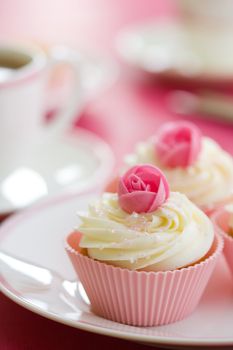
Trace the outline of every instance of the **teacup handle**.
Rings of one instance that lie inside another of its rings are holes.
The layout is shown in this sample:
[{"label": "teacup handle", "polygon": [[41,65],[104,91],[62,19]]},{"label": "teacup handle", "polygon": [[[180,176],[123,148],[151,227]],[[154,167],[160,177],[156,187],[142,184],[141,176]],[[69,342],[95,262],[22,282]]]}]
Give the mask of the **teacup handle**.
[{"label": "teacup handle", "polygon": [[83,106],[87,95],[85,91],[84,83],[82,77],[82,59],[79,53],[72,49],[65,46],[54,46],[49,52],[50,62],[49,66],[50,70],[54,69],[57,65],[66,64],[72,68],[74,76],[74,80],[71,95],[67,104],[58,114],[54,120],[48,124],[46,128],[51,136],[51,132],[56,134],[60,134],[65,131],[72,122],[74,118],[79,112]]}]

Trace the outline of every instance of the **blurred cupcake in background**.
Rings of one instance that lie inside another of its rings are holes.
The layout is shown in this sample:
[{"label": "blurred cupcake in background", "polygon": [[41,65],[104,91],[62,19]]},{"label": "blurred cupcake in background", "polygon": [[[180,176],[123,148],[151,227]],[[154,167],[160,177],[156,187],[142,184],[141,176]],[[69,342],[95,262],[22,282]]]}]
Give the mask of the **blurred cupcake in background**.
[{"label": "blurred cupcake in background", "polygon": [[223,251],[227,262],[232,273],[233,275],[233,201],[232,204],[229,204],[224,207],[220,208],[213,213],[211,217],[216,229],[216,232],[220,234],[224,239],[224,249]]},{"label": "blurred cupcake in background", "polygon": [[233,160],[232,156],[222,149],[213,139],[204,136],[194,123],[183,121],[171,122],[165,124],[156,132],[155,136],[144,142],[137,143],[134,154],[126,155],[125,162],[127,166],[131,166],[135,164],[142,164],[146,163],[158,166],[163,171],[167,178],[172,191],[177,191],[185,194],[192,201],[208,214],[220,206],[230,201],[233,197]]},{"label": "blurred cupcake in background", "polygon": [[135,326],[153,326],[171,323],[182,319],[190,314],[196,308],[211,275],[222,250],[223,242],[221,238],[214,235],[213,225],[207,216],[184,195],[177,192],[170,192],[167,180],[163,173],[157,168],[151,165],[139,165],[129,169],[119,180],[117,193],[105,193],[95,202],[90,205],[87,211],[79,215],[81,222],[77,230],[68,236],[66,242],[66,250],[79,278],[83,285],[90,300],[92,310],[97,314],[111,320]]}]

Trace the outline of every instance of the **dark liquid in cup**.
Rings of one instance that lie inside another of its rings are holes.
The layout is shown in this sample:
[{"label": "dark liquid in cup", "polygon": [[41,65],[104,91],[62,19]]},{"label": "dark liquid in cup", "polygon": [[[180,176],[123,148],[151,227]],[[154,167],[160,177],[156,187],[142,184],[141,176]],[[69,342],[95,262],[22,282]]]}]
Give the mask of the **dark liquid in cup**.
[{"label": "dark liquid in cup", "polygon": [[22,68],[27,65],[31,62],[31,57],[25,53],[16,50],[4,49],[0,49],[0,82],[2,82],[7,80],[13,76],[16,71]]},{"label": "dark liquid in cup", "polygon": [[18,69],[23,67],[31,62],[31,58],[30,55],[27,54],[19,51],[13,50],[6,50],[8,49],[1,50],[1,47],[0,50],[0,67],[11,69]]}]

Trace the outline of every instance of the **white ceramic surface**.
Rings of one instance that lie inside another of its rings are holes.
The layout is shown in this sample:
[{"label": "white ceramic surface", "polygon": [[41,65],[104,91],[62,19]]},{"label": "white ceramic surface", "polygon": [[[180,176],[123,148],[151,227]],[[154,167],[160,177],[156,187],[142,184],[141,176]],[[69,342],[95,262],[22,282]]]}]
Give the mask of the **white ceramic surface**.
[{"label": "white ceramic surface", "polygon": [[80,99],[81,82],[79,78],[81,68],[79,55],[77,55],[76,60],[68,50],[51,50],[51,55],[46,55],[43,51],[36,47],[16,44],[2,44],[0,47],[0,57],[7,57],[6,62],[16,59],[20,60],[20,56],[27,57],[19,62],[26,62],[23,66],[16,69],[11,69],[10,74],[0,81],[0,107],[1,111],[0,126],[0,162],[14,162],[26,149],[35,137],[41,137],[41,133],[45,130],[45,124],[43,118],[45,111],[45,90],[48,77],[47,75],[49,70],[58,64],[66,62],[74,68],[75,86],[76,94],[72,93],[72,97],[68,107],[70,118],[74,116],[74,112],[73,108],[75,103],[77,109]]},{"label": "white ceramic surface", "polygon": [[221,25],[200,25],[194,21],[184,21],[179,23],[172,20],[161,20],[159,21],[149,22],[133,25],[119,33],[116,44],[119,53],[128,63],[150,74],[163,74],[174,78],[203,79],[209,81],[228,81],[233,79],[233,47],[232,42],[233,26],[229,28]]},{"label": "white ceramic surface", "polygon": [[[2,292],[17,303],[39,314],[56,321],[81,329],[110,336],[141,342],[150,345],[176,346],[181,345],[191,346],[215,345],[233,345],[233,334],[232,330],[233,318],[233,285],[232,278],[222,257],[212,277],[205,293],[196,311],[189,317],[182,321],[170,325],[157,327],[132,327],[106,320],[93,314],[90,309],[81,285],[75,278],[75,273],[65,252],[63,239],[78,223],[77,211],[85,209],[89,201],[97,195],[89,194],[79,195],[74,193],[70,195],[65,195],[40,204],[23,213],[19,214],[5,222],[0,229],[0,257],[1,261],[0,268],[0,280]],[[12,257],[23,260],[29,263],[20,263]],[[3,254],[3,252],[8,253],[10,257]]]},{"label": "white ceramic surface", "polygon": [[76,129],[62,134],[63,135],[48,134],[48,137],[37,140],[25,151],[24,155],[12,164],[2,163],[0,170],[0,214],[2,214],[23,208],[29,205],[45,196],[52,196],[67,190],[80,192],[88,188],[93,188],[104,183],[113,170],[114,158],[109,146],[100,138],[94,134],[81,128]]},{"label": "white ceramic surface", "polygon": [[[0,67],[1,65],[1,58],[7,57],[7,63],[11,60],[22,57],[27,57],[19,62],[26,62],[22,67],[10,70],[10,74],[1,74],[2,70],[0,70],[0,109],[1,113],[0,122],[0,163],[10,163],[14,164],[25,152],[31,145],[37,137],[38,140],[47,133],[59,133],[63,131],[70,125],[74,118],[80,116],[80,111],[91,96],[106,87],[115,77],[116,70],[114,65],[105,59],[99,59],[87,56],[74,49],[63,46],[56,46],[49,48],[47,54],[38,47],[21,45],[20,44],[0,44]],[[57,67],[69,66],[73,78],[71,82],[72,87],[69,91],[69,95],[61,109],[59,97],[52,108],[59,111],[59,118],[54,118],[48,126],[45,122],[45,115],[49,112],[46,105],[47,97],[50,93],[48,87],[50,79],[50,74],[55,74]]]}]

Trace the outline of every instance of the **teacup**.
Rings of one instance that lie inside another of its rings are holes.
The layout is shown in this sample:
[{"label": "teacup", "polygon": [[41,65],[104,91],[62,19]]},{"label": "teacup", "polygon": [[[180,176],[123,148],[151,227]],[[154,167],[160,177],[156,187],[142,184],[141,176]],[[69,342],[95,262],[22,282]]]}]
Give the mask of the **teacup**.
[{"label": "teacup", "polygon": [[[41,139],[51,132],[56,132],[68,124],[75,115],[77,109],[81,102],[82,88],[80,81],[80,57],[75,51],[65,47],[53,47],[48,54],[38,47],[12,44],[0,44],[0,162],[2,166],[13,164],[23,157],[24,152],[29,149],[36,140]],[[71,66],[74,74],[74,86],[68,103],[61,116],[56,120],[47,126],[44,121],[45,109],[46,85],[48,82],[49,73],[56,65],[65,63]]]}]

